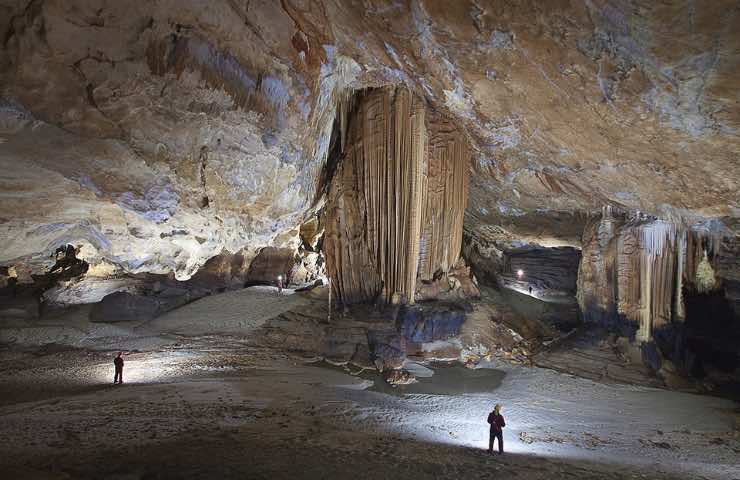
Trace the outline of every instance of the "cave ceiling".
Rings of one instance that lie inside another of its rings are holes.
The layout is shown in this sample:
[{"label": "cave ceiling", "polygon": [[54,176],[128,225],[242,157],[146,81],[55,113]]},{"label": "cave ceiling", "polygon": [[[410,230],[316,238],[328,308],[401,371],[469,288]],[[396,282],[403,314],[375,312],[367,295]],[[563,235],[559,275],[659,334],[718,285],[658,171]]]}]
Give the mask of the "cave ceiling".
[{"label": "cave ceiling", "polygon": [[445,1],[316,0],[212,1],[0,0],[0,215],[0,263],[42,268],[52,247],[65,242],[84,242],[84,254],[133,272],[173,272],[186,279],[209,258],[221,252],[272,246],[296,246],[298,226],[317,206],[317,184],[329,149],[337,104],[353,90],[403,83],[466,131],[474,152],[465,230],[552,244],[578,244],[585,216],[608,205],[684,222],[716,220],[735,230],[740,209],[740,1],[655,2],[651,0]]}]

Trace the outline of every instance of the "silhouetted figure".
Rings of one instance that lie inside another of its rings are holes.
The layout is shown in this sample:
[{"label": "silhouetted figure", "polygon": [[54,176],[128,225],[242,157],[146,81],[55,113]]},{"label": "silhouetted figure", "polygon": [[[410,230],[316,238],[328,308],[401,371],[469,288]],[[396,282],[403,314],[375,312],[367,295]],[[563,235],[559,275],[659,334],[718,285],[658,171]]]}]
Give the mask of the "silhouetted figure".
[{"label": "silhouetted figure", "polygon": [[490,425],[489,444],[488,453],[492,455],[493,451],[494,440],[498,439],[499,454],[503,454],[503,428],[505,425],[504,417],[500,414],[501,404],[496,404],[494,409],[488,416],[487,420]]},{"label": "silhouetted figure", "polygon": [[279,275],[277,280],[278,296],[280,296],[282,295],[283,285],[283,279],[282,275]]},{"label": "silhouetted figure", "polygon": [[124,363],[122,356],[122,352],[119,352],[114,361],[115,371],[114,380],[114,384],[118,383],[121,384],[123,383],[122,379],[122,375]]},{"label": "silhouetted figure", "polygon": [[532,286],[529,286],[529,294],[532,295],[532,290],[533,292]]}]

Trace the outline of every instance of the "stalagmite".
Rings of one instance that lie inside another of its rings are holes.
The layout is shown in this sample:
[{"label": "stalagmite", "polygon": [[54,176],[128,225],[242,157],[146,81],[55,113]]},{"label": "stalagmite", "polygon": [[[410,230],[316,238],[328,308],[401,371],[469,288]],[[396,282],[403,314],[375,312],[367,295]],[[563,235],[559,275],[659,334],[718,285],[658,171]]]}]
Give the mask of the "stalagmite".
[{"label": "stalagmite", "polygon": [[700,293],[705,293],[714,289],[716,280],[714,271],[708,260],[706,251],[704,251],[703,257],[696,270],[696,282],[697,288]]}]

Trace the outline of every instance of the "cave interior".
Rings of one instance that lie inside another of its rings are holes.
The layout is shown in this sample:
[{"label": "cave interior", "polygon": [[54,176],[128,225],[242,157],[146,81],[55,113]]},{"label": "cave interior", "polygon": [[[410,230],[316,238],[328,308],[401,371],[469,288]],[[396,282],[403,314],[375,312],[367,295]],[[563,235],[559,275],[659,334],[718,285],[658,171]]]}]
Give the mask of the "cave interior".
[{"label": "cave interior", "polygon": [[[475,372],[496,365],[571,375],[606,385],[627,385],[740,400],[740,135],[738,2],[654,2],[638,0],[557,1],[385,1],[175,2],[0,0],[0,238],[0,357],[0,384],[10,385],[15,358],[30,355],[168,354],[184,345],[212,342],[202,351],[235,348],[234,358],[257,350],[315,360],[394,389],[428,381],[435,367],[470,369],[458,378],[476,384]],[[544,443],[520,431],[521,444]]]}]

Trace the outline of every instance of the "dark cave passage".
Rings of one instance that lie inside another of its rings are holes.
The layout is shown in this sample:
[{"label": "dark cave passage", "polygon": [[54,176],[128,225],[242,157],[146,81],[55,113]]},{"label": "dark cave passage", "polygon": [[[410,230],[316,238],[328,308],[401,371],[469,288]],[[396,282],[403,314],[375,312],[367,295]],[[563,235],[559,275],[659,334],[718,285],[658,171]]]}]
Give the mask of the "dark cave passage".
[{"label": "dark cave passage", "polygon": [[500,276],[500,280],[503,286],[533,295],[546,301],[553,301],[559,299],[563,301],[575,300],[576,294],[578,269],[581,258],[581,249],[570,247],[558,247],[550,248],[538,246],[523,246],[504,250],[503,270]]},{"label": "dark cave passage", "polygon": [[705,376],[708,370],[715,370],[730,376],[734,375],[740,383],[740,321],[725,294],[724,290],[703,294],[685,294],[686,316],[683,332],[683,340],[686,350],[694,357],[694,361],[687,363],[691,373],[698,376]]}]

